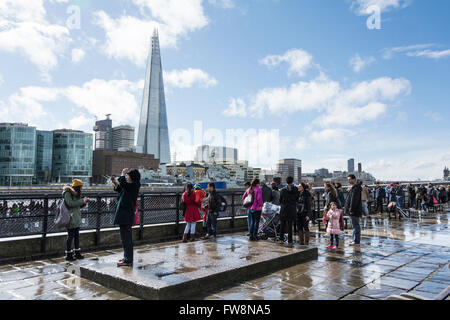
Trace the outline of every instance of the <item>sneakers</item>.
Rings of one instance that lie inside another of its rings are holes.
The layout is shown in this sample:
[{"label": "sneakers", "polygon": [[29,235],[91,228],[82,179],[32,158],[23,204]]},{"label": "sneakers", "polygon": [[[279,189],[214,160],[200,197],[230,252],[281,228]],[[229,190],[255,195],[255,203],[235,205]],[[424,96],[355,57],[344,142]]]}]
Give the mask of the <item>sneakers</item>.
[{"label": "sneakers", "polygon": [[129,267],[133,266],[133,263],[127,262],[123,260],[121,260],[117,263],[117,267]]},{"label": "sneakers", "polygon": [[330,245],[327,246],[327,248],[332,249],[334,246],[330,244]]},{"label": "sneakers", "polygon": [[212,237],[208,234],[204,237],[203,236],[203,240],[208,240]]},{"label": "sneakers", "polygon": [[337,246],[333,246],[332,248],[333,250],[337,250],[340,248]]},{"label": "sneakers", "polygon": [[361,246],[359,245],[361,244],[352,242],[348,245],[351,246]]}]

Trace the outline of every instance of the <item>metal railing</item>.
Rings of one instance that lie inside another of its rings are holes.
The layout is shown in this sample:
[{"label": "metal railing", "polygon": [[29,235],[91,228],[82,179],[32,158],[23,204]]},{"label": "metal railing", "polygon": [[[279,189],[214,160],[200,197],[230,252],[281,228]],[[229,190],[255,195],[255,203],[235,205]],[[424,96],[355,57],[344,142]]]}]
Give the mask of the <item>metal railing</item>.
[{"label": "metal railing", "polygon": [[[0,195],[0,238],[8,238],[40,235],[42,239],[42,252],[45,252],[46,237],[50,234],[63,232],[66,230],[58,230],[55,226],[54,221],[59,201],[63,200],[61,195],[48,195],[40,196],[36,194],[25,194],[23,195]],[[138,211],[140,216],[139,235],[139,240],[143,240],[143,231],[145,226],[168,223],[174,225],[174,235],[178,235],[179,225],[184,220],[180,209],[182,192],[149,192],[140,194]],[[82,209],[82,217],[81,230],[95,231],[96,246],[100,246],[100,232],[105,229],[114,228],[114,215],[117,202],[117,193],[87,193],[83,195],[92,200],[87,207]],[[242,207],[242,198],[243,190],[237,191],[229,191],[219,192],[227,201],[228,207],[226,212],[221,214],[220,218],[230,218],[232,228],[236,217],[247,215],[247,211]],[[315,197],[313,204],[314,217],[321,218],[325,204],[324,188],[314,188]],[[376,205],[374,188],[371,188],[371,195],[368,203],[370,212],[374,212]],[[404,198],[404,207],[408,210],[410,203],[408,195],[405,189]],[[383,206],[387,205],[386,198]]]}]

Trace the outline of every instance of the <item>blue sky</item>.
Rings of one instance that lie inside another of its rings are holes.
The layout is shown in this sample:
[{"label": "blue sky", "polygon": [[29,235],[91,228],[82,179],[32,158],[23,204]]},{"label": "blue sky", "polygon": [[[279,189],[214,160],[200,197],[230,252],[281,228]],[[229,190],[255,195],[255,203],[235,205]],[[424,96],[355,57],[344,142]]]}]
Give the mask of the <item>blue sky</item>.
[{"label": "blue sky", "polygon": [[[190,159],[196,142],[193,135],[194,121],[201,121],[204,129],[225,133],[228,129],[256,130],[259,148],[269,145],[268,152],[280,158],[295,157],[303,160],[306,173],[322,167],[338,170],[346,169],[347,158],[354,158],[378,178],[391,179],[441,178],[444,165],[450,165],[450,132],[448,128],[450,103],[450,24],[448,17],[450,1],[396,0],[123,0],[99,1],[77,0],[0,0],[0,117],[3,122],[26,122],[41,129],[72,128],[90,131],[96,118],[112,112],[114,124],[138,124],[149,38],[156,26],[160,31],[170,132],[190,137],[191,143],[172,142],[177,160]],[[378,8],[381,15],[381,29],[369,29],[366,22],[374,13],[366,8]],[[252,165],[270,168],[274,160],[260,155],[248,157]]]}]

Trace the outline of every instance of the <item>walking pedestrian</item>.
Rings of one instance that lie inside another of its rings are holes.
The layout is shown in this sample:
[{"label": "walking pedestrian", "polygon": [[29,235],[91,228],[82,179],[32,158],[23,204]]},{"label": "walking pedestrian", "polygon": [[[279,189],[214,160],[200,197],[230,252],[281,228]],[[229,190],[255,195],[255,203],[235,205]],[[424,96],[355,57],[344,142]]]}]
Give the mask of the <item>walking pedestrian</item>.
[{"label": "walking pedestrian", "polygon": [[184,243],[188,242],[188,236],[190,233],[190,238],[191,242],[195,241],[196,226],[198,221],[201,219],[200,212],[200,204],[196,200],[196,196],[193,185],[189,182],[186,186],[186,190],[183,195],[183,202],[185,203],[186,209],[184,219],[186,223],[186,227],[183,236],[183,241]]},{"label": "walking pedestrian", "polygon": [[[84,207],[89,204],[89,200],[86,198],[82,198],[82,191],[83,183],[81,180],[75,179],[72,184],[72,186],[65,186],[63,189],[63,197],[65,204],[71,212],[70,222],[67,228],[68,233],[66,243],[66,261],[82,260],[85,257],[81,255],[80,242],[81,213],[80,209]],[[74,244],[75,250],[75,256],[72,248],[72,244]]]},{"label": "walking pedestrian", "polygon": [[353,174],[348,175],[348,181],[351,186],[350,188],[345,207],[346,214],[350,216],[353,228],[353,242],[349,245],[359,246],[361,238],[361,232],[360,219],[362,215],[362,203],[361,198],[362,190],[361,186],[357,182],[356,176]]},{"label": "walking pedestrian", "polygon": [[136,207],[138,197],[141,185],[140,181],[141,177],[139,170],[124,168],[120,177],[117,182],[114,177],[110,178],[115,188],[115,191],[119,193],[114,220],[114,225],[120,225],[120,233],[122,244],[124,251],[124,258],[117,263],[117,267],[125,267],[132,266],[134,261],[132,231],[132,227],[135,221]]},{"label": "walking pedestrian", "polygon": [[370,192],[368,187],[369,186],[365,185],[363,187],[362,182],[360,184],[362,189],[361,198],[362,204],[362,208],[364,216],[366,216],[366,217],[370,215],[368,203],[370,195]]},{"label": "walking pedestrian", "polygon": [[259,179],[254,179],[251,184],[251,186],[244,194],[242,199],[244,200],[247,196],[252,195],[253,199],[253,203],[249,210],[251,222],[250,223],[250,241],[258,241],[258,232],[262,211],[263,206],[262,191],[260,187],[260,183]]},{"label": "walking pedestrian", "polygon": [[310,241],[310,233],[309,224],[312,218],[312,198],[310,193],[305,184],[301,183],[299,187],[299,194],[300,192],[299,201],[299,207],[297,213],[297,223],[299,235],[299,244],[308,246]]},{"label": "walking pedestrian", "polygon": [[280,243],[284,244],[284,237],[287,228],[288,238],[288,243],[291,248],[293,245],[293,224],[297,217],[297,206],[299,199],[299,190],[294,186],[294,177],[288,177],[286,180],[287,185],[286,188],[282,189],[280,195],[281,212],[280,213],[281,226],[280,233]]}]

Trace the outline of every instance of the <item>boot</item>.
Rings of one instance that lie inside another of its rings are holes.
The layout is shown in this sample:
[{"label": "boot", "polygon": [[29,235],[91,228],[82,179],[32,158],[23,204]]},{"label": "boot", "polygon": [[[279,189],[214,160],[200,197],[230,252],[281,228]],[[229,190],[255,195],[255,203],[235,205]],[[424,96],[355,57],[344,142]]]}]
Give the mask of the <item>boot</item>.
[{"label": "boot", "polygon": [[84,258],[83,254],[82,256],[81,253],[81,249],[75,249],[75,257],[73,257],[77,260],[83,260]]},{"label": "boot", "polygon": [[73,256],[73,251],[66,251],[65,254],[66,252],[66,256],[65,260],[69,262],[75,261],[74,257]]},{"label": "boot", "polygon": [[191,234],[190,242],[195,242],[196,241],[196,237],[195,234]]},{"label": "boot", "polygon": [[310,240],[310,231],[306,231],[308,232],[305,232],[305,245],[308,246],[309,246]]},{"label": "boot", "polygon": [[187,238],[187,234],[183,234],[183,238],[182,241],[183,243],[187,243],[188,242]]},{"label": "boot", "polygon": [[301,245],[305,245],[304,234],[304,232],[303,231],[299,231],[299,244]]}]

